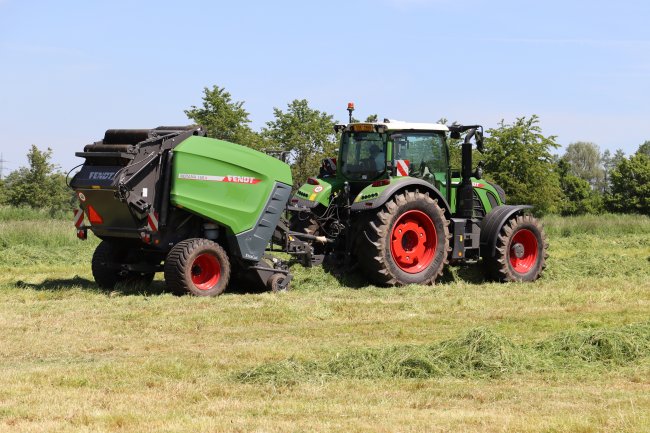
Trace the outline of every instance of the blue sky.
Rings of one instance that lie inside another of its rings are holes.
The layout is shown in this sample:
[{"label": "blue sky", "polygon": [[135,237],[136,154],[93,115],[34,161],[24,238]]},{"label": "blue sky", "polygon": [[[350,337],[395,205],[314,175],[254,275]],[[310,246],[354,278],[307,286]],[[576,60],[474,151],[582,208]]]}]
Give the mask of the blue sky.
[{"label": "blue sky", "polygon": [[622,148],[628,155],[650,136],[647,124],[650,117],[650,1],[603,1],[371,0],[315,2],[299,1],[120,1],[58,1],[0,0],[0,150],[10,170],[26,164],[25,154],[30,145],[53,148],[55,162],[67,169],[82,161],[73,155],[85,144],[100,139],[107,128],[137,128],[189,123],[182,110],[200,104],[203,86],[224,85],[237,100],[243,100],[256,129],[272,118],[273,107],[284,108],[292,99],[308,99],[311,106],[345,120],[347,101],[356,102],[358,118],[370,114],[410,121],[435,121],[442,117],[464,123],[480,123],[493,128],[501,118],[509,122],[520,116],[539,115],[544,133],[557,135],[562,146],[579,140],[596,142],[603,150]]}]

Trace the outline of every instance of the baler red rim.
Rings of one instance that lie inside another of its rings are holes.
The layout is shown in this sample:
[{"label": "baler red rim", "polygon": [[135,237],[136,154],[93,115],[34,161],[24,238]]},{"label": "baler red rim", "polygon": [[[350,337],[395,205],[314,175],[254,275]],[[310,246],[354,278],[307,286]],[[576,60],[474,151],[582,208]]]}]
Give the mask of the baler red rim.
[{"label": "baler red rim", "polygon": [[213,255],[208,253],[204,253],[197,256],[194,260],[191,267],[191,275],[192,283],[200,290],[209,290],[217,284],[221,275],[221,266],[218,259]]}]

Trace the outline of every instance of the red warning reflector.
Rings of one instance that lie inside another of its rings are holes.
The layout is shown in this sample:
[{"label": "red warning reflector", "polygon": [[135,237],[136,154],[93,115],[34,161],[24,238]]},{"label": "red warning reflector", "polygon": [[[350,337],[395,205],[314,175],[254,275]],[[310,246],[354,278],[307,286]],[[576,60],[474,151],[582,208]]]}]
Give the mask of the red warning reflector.
[{"label": "red warning reflector", "polygon": [[403,160],[396,160],[396,171],[397,176],[409,176],[409,169],[410,161],[405,159]]},{"label": "red warning reflector", "polygon": [[76,228],[80,228],[83,224],[84,218],[84,214],[82,209],[81,208],[77,208],[74,212],[74,224]]},{"label": "red warning reflector", "polygon": [[147,224],[149,229],[153,232],[157,232],[159,223],[158,222],[158,216],[157,212],[150,212],[147,217]]},{"label": "red warning reflector", "polygon": [[103,224],[103,219],[97,212],[92,205],[88,205],[87,210],[88,217],[91,224],[96,225]]}]

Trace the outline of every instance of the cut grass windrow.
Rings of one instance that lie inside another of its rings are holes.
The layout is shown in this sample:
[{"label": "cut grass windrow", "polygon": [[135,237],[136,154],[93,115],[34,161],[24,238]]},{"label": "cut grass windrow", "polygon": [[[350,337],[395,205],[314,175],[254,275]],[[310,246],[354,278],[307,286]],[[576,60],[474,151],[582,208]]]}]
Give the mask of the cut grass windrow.
[{"label": "cut grass windrow", "polygon": [[529,371],[545,372],[560,371],[571,371],[600,366],[621,366],[643,358],[650,358],[650,321],[627,326],[564,332],[535,344],[517,344],[487,328],[473,329],[460,338],[448,340],[432,345],[413,345],[393,347],[384,349],[361,349],[340,353],[325,361],[306,361],[293,358],[266,364],[241,372],[235,376],[236,380],[245,383],[270,383],[282,385],[341,378],[369,379],[412,378],[422,379],[443,377],[474,378],[499,378],[505,375]]}]

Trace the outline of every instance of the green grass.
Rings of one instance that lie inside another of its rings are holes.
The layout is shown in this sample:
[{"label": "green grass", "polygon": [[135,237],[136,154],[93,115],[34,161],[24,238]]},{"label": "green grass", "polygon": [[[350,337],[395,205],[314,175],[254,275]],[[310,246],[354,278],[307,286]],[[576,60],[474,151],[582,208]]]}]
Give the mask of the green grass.
[{"label": "green grass", "polygon": [[57,219],[72,219],[73,213],[72,209],[67,213],[59,210],[39,209],[35,209],[28,207],[19,207],[0,205],[0,222],[13,221],[39,221]]},{"label": "green grass", "polygon": [[304,269],[294,265],[295,280],[289,293],[228,294],[212,300],[167,294],[160,278],[149,288],[120,287],[109,293],[96,288],[90,274],[90,258],[98,240],[77,241],[70,217],[54,221],[24,210],[27,220],[17,221],[11,209],[0,208],[0,431],[25,432],[78,431],[240,431],[244,432],[329,431],[626,432],[650,431],[650,361],[649,352],[650,274],[650,225],[648,217],[615,215],[570,218],[548,217],[543,221],[552,246],[545,276],[533,284],[486,284],[476,266],[449,268],[441,282],[433,287],[380,288],[364,285],[362,276],[352,275],[341,281],[319,268]]}]

